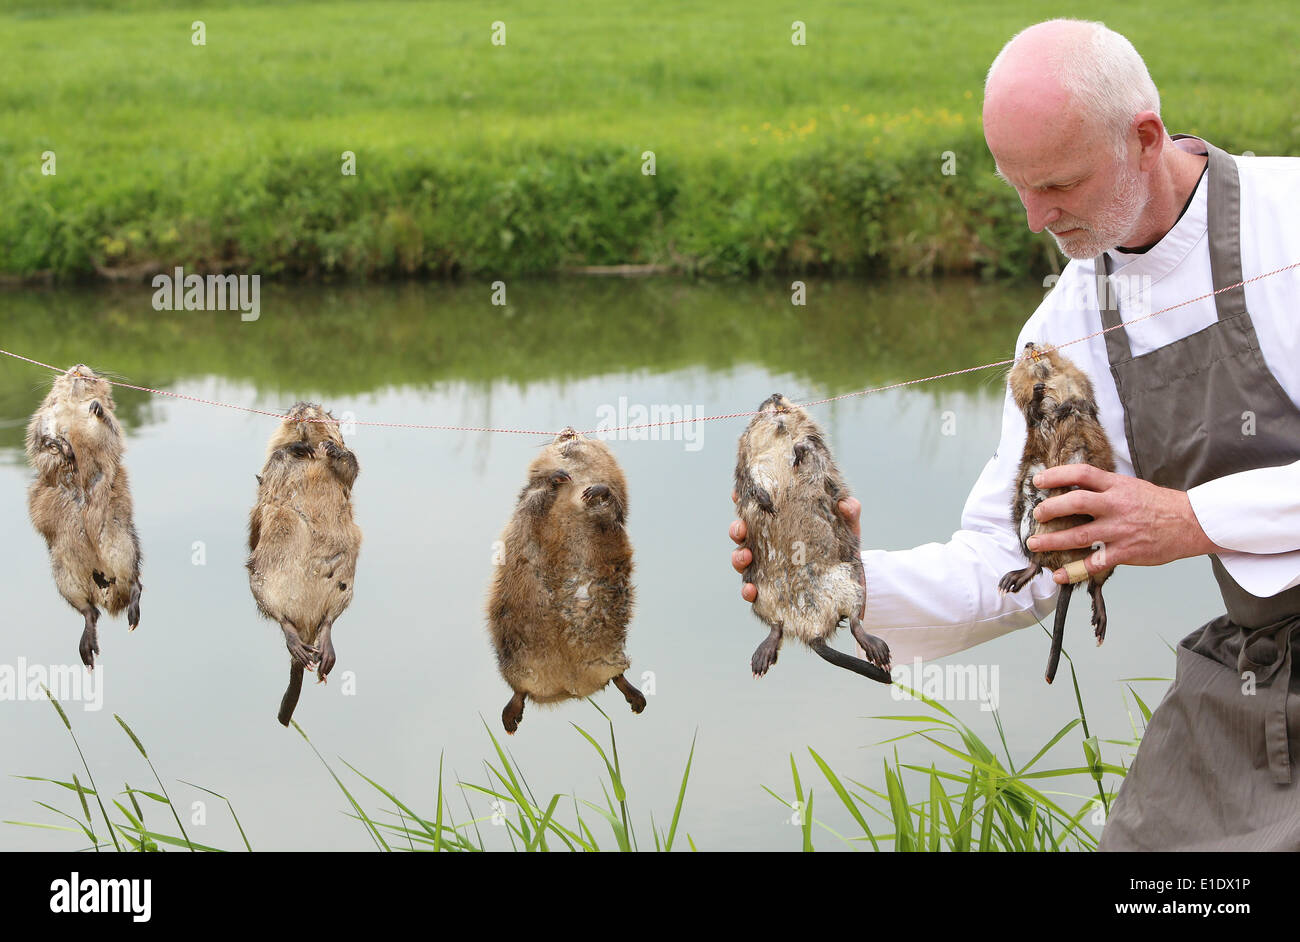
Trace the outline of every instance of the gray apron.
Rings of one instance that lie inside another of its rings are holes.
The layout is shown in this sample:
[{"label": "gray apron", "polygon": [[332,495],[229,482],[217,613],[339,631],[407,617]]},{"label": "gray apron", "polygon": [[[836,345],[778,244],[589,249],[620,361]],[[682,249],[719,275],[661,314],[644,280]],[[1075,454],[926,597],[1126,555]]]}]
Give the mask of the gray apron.
[{"label": "gray apron", "polygon": [[[1215,555],[1210,560],[1227,612],[1182,639],[1176,650],[1176,678],[1151,719],[1103,831],[1099,850],[1300,850],[1300,672],[1291,669],[1300,652],[1300,586],[1267,598],[1254,597],[1238,585]],[[1300,414],[1263,360],[1241,286],[1216,294],[1217,322],[1185,338],[1134,358],[1111,291],[1105,290],[1106,255],[1096,259],[1101,316],[1109,359],[1125,415],[1125,431],[1136,477],[1181,491],[1235,472],[1290,463],[1300,458]],[[1225,152],[1208,145],[1208,252],[1215,290],[1241,281],[1239,180],[1236,164]],[[1243,412],[1255,413],[1254,436],[1243,435]]]}]

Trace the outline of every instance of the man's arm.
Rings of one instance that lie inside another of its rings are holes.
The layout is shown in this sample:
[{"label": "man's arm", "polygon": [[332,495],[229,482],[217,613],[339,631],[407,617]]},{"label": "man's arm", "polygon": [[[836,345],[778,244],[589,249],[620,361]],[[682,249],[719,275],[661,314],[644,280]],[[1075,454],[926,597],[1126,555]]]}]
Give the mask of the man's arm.
[{"label": "man's arm", "polygon": [[916,658],[931,659],[961,651],[1014,630],[1034,625],[1053,611],[1060,590],[1044,572],[1016,594],[1002,594],[997,583],[1009,571],[1025,567],[1026,560],[1011,522],[1011,501],[1025,440],[1024,418],[1007,393],[1004,399],[1002,430],[997,450],[971,489],[962,512],[960,529],[945,543],[930,543],[902,551],[865,550],[863,554],[867,594],[867,609],[863,629],[887,641],[896,664]]},{"label": "man's arm", "polygon": [[[862,627],[889,643],[895,664],[917,657],[928,659],[954,653],[1014,630],[1032,625],[1053,610],[1059,589],[1047,574],[1040,575],[1020,592],[1009,596],[998,592],[998,580],[1008,571],[1024,567],[1026,561],[1010,523],[1012,493],[1025,438],[1024,419],[1007,394],[1004,400],[1002,434],[998,449],[971,490],[962,514],[961,527],[946,544],[932,543],[902,551],[867,550],[862,553],[866,582],[866,610]],[[743,546],[732,554],[732,566],[742,572],[751,560],[741,522],[733,522],[730,537]],[[856,522],[857,501],[844,501],[839,508],[851,522]],[[753,584],[742,585],[742,597],[752,602],[757,592]]]},{"label": "man's arm", "polygon": [[[1085,561],[1090,573],[1116,565],[1159,565],[1186,557],[1218,553],[1228,572],[1249,592],[1265,598],[1300,583],[1300,462],[1276,467],[1255,469],[1226,476],[1185,491],[1164,488],[1124,475],[1112,474],[1084,465],[1063,466],[1042,472],[1035,481],[1045,488],[1076,486],[1080,489],[1042,502],[1035,512],[1040,521],[1080,512],[1095,517],[1091,523],[1035,538],[1030,548],[1049,550],[1089,547],[1100,541],[1104,546]],[[1065,582],[1063,570],[1056,572],[1056,582]]]}]

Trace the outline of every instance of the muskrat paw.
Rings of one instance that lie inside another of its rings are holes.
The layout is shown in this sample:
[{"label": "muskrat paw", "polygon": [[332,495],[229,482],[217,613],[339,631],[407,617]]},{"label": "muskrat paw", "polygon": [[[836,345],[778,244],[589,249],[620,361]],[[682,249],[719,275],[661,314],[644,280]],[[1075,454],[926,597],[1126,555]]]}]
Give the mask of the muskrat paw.
[{"label": "muskrat paw", "polygon": [[317,663],[317,669],[318,683],[325,683],[328,675],[332,670],[336,662],[336,657],[332,644],[328,644],[321,651]]},{"label": "muskrat paw", "polygon": [[582,500],[586,503],[600,502],[603,503],[609,499],[611,493],[609,487],[603,484],[595,484],[586,488],[582,494]]},{"label": "muskrat paw", "polygon": [[781,638],[781,634],[779,630],[774,629],[755,651],[751,659],[751,669],[755,679],[762,677],[777,662]]},{"label": "muskrat paw", "polygon": [[851,634],[862,649],[867,660],[886,671],[891,670],[891,655],[887,643],[882,639],[866,632],[857,619],[850,619],[850,626]]},{"label": "muskrat paw", "polygon": [[521,722],[524,710],[524,694],[516,693],[502,711],[502,724],[508,734],[513,735]]},{"label": "muskrat paw", "polygon": [[285,451],[292,457],[303,459],[314,457],[314,449],[307,443],[303,441],[296,441],[285,446]]},{"label": "muskrat paw", "polygon": [[645,709],[647,701],[644,695],[623,676],[619,675],[613,679],[614,684],[623,694],[634,714],[640,714]]},{"label": "muskrat paw", "polygon": [[1015,593],[1021,590],[1036,576],[1042,571],[1041,565],[1034,563],[1021,570],[1014,570],[1004,575],[998,585],[999,591],[1003,593]]},{"label": "muskrat paw", "polygon": [[313,664],[319,660],[319,653],[315,647],[306,644],[295,637],[286,641],[286,646],[295,663],[305,670],[310,670]]},{"label": "muskrat paw", "polygon": [[97,638],[97,632],[88,626],[83,632],[79,645],[79,652],[84,665],[89,669],[94,669],[94,656],[100,653]]}]

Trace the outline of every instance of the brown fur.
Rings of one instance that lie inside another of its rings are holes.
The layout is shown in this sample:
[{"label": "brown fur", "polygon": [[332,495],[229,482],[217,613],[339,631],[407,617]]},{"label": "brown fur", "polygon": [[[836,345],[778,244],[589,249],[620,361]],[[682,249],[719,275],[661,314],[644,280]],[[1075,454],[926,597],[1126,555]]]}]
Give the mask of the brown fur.
[{"label": "brown fur", "polygon": [[[1114,471],[1114,458],[1110,443],[1098,419],[1095,396],[1090,380],[1077,366],[1053,348],[1042,348],[1027,342],[1023,354],[1009,372],[1008,383],[1014,401],[1026,416],[1027,436],[1012,501],[1012,521],[1030,566],[1005,575],[998,586],[1002,591],[1017,592],[1044,569],[1052,571],[1092,555],[1092,548],[1036,553],[1030,552],[1026,542],[1031,536],[1065,530],[1092,521],[1089,515],[1071,515],[1040,523],[1033,518],[1034,509],[1045,499],[1070,492],[1073,488],[1036,489],[1031,480],[1037,472],[1060,465],[1086,463],[1107,471]],[[1088,578],[1093,604],[1093,623],[1098,644],[1105,638],[1106,618],[1100,588],[1113,570],[1108,569]],[[1062,586],[1047,681],[1053,680],[1066,607],[1075,585]]]},{"label": "brown fur", "polygon": [[494,574],[487,611],[490,636],[497,653],[500,672],[515,694],[501,717],[507,732],[513,733],[521,720],[525,697],[542,704],[589,696],[614,681],[637,714],[645,707],[645,699],[622,675],[631,666],[624,650],[633,601],[631,546],[624,525],[628,504],[626,479],[609,449],[601,441],[589,440],[570,428],[560,433],[531,464],[512,517],[502,534],[503,554]]},{"label": "brown fur", "polygon": [[287,727],[300,692],[303,670],[315,668],[322,682],[336,663],[332,642],[332,625],[352,601],[356,563],[363,533],[353,521],[350,493],[359,469],[355,455],[347,449],[332,416],[318,405],[298,402],[290,411],[269,440],[266,462],[259,477],[258,496],[249,518],[249,583],[260,613],[280,624],[290,655],[290,681],[277,718]]},{"label": "brown fur", "polygon": [[[742,577],[759,591],[752,610],[772,631],[750,661],[754,676],[762,676],[776,661],[781,641],[788,635],[798,639],[830,662],[888,684],[889,651],[885,641],[865,633],[859,622],[865,599],[865,582],[857,535],[838,511],[838,502],[851,494],[831,456],[820,428],[804,411],[777,393],[763,403],[740,439],[735,479],[739,514],[747,529],[746,545],[754,558]],[[826,645],[844,620],[871,663],[842,654]]]},{"label": "brown fur", "polygon": [[126,609],[131,630],[139,624],[140,553],[127,474],[122,458],[125,448],[109,383],[81,363],[60,376],[28,425],[26,443],[27,456],[36,473],[27,497],[32,524],[47,542],[55,581],[62,596],[86,619],[79,651],[84,664],[93,669],[94,655],[99,653],[96,627],[100,604],[113,616]]}]

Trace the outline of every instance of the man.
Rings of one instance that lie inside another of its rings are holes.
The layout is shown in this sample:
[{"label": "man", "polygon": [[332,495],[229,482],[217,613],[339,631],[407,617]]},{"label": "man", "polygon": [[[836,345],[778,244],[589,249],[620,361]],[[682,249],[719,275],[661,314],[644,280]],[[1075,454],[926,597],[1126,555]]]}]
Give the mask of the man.
[{"label": "man", "polygon": [[[1093,521],[1035,539],[1035,550],[1101,547],[1085,561],[1088,573],[1121,564],[1150,566],[1208,553],[1228,613],[1194,631],[1178,647],[1176,679],[1150,723],[1103,832],[1101,849],[1300,849],[1300,670],[1291,671],[1300,646],[1300,324],[1300,276],[1295,269],[1236,288],[1234,283],[1300,261],[1300,159],[1231,157],[1201,139],[1166,134],[1157,93],[1142,60],[1127,40],[1100,24],[1055,19],[1024,30],[1006,45],[988,71],[983,112],[985,136],[1001,177],[1018,191],[1032,231],[1048,230],[1071,262],[1016,341],[1055,345],[1107,331],[1063,351],[1093,379],[1102,422],[1115,449],[1116,474],[1077,464],[1048,469],[1034,478],[1037,488],[1079,488],[1042,502],[1034,514],[1041,521],[1077,513]],[[998,579],[1024,562],[1007,510],[1025,439],[1024,418],[1007,396],[999,447],[975,485],[951,541],[900,552],[864,551],[867,601],[864,629],[887,640],[898,662],[949,654],[1034,623],[1052,610],[1067,573],[1042,573],[1019,594],[999,595]],[[752,557],[744,547],[733,554],[733,566],[743,572]],[[856,524],[859,504],[845,500],[839,509]],[[746,533],[737,520],[730,536],[743,545]]]}]

